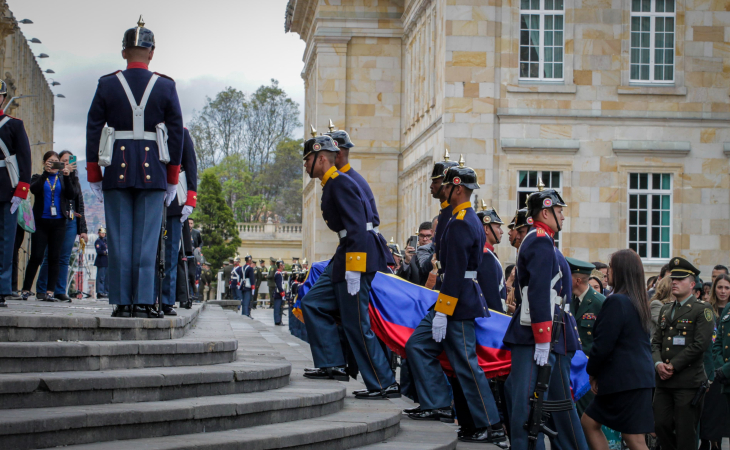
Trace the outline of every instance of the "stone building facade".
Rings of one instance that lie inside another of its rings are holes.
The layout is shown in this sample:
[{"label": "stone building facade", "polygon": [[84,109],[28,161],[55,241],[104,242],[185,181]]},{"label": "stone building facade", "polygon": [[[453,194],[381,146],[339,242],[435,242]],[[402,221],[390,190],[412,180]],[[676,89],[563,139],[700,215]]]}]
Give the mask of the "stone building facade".
[{"label": "stone building facade", "polygon": [[[461,153],[478,174],[481,186],[474,198],[495,206],[506,223],[542,177],[545,184],[559,189],[569,204],[559,244],[565,254],[590,261],[605,261],[617,249],[632,248],[641,254],[648,273],[654,273],[675,254],[689,258],[708,276],[713,265],[730,263],[730,9],[727,0],[289,0],[285,29],[298,33],[307,44],[305,53],[306,123],[324,129],[330,117],[337,126],[348,131],[357,146],[353,166],[368,179],[377,198],[384,236],[404,242],[420,223],[435,216],[439,206],[428,194],[430,169],[448,147],[455,158]],[[336,240],[319,216],[320,185],[304,176],[304,254],[319,260],[332,254]],[[515,260],[515,253],[505,240],[496,250],[503,262]]]}]

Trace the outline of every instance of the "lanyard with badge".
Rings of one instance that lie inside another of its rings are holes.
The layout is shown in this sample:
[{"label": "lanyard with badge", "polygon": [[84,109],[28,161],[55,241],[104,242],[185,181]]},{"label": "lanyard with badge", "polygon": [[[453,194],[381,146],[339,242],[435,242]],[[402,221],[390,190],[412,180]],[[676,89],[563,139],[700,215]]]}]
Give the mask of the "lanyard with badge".
[{"label": "lanyard with badge", "polygon": [[51,192],[51,205],[50,210],[51,216],[56,216],[57,214],[57,209],[55,203],[55,190],[58,180],[58,175],[57,173],[52,186],[48,178],[46,180]]}]

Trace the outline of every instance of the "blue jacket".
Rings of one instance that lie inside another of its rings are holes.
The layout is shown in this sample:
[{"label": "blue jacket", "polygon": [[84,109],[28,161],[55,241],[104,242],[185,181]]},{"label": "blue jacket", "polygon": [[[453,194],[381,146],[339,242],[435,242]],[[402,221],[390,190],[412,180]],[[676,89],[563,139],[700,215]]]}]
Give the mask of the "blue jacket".
[{"label": "blue jacket", "polygon": [[[103,176],[98,162],[99,141],[104,126],[108,125],[118,131],[133,131],[133,111],[122,85],[115,73],[101,77],[87,117],[87,137],[86,150],[88,181],[93,182],[103,181],[103,190],[129,188],[165,190],[168,184],[177,184],[183,149],[183,120],[175,84],[171,78],[161,75],[151,92],[144,114],[144,132],[155,132],[157,124],[164,122],[168,130],[168,145],[170,157],[170,163],[166,165],[161,162],[156,141],[146,140],[116,139],[111,165],[106,167]],[[138,104],[141,100],[148,83],[154,73],[144,68],[129,68],[122,72]]]},{"label": "blue jacket", "polygon": [[649,333],[643,329],[639,315],[628,296],[614,293],[605,300],[595,322],[593,345],[588,359],[587,373],[596,378],[598,386],[598,395],[604,395],[641,388],[655,388],[655,372]]},{"label": "blue jacket", "polygon": [[[245,291],[250,291],[251,287],[255,287],[255,280],[254,271],[252,267],[248,265],[244,265],[242,272],[243,272],[241,280],[241,289]],[[245,280],[249,280],[250,287],[247,288],[245,285]]]},{"label": "blue jacket", "polygon": [[238,265],[233,268],[231,272],[230,285],[231,288],[241,289],[244,287],[243,278],[243,266]]},{"label": "blue jacket", "polygon": [[95,248],[97,255],[94,265],[97,267],[108,267],[108,249],[106,241],[106,238],[99,237],[95,242]]},{"label": "blue jacket", "polygon": [[439,255],[439,248],[441,244],[441,238],[450,218],[451,218],[454,207],[453,205],[449,205],[446,201],[441,204],[441,209],[438,216],[436,230],[434,230],[433,242],[437,258],[440,262]]},{"label": "blue jacket", "polygon": [[439,295],[435,305],[435,311],[444,313],[452,320],[465,320],[490,316],[485,299],[476,278],[464,278],[468,271],[476,273],[482,259],[486,237],[480,221],[473,209],[470,202],[466,202],[454,208],[452,217],[444,230],[441,241],[440,255],[443,272],[443,279]]},{"label": "blue jacket", "polygon": [[501,264],[496,256],[491,250],[488,249],[483,252],[482,260],[477,271],[477,279],[489,309],[504,313],[502,301],[506,299],[506,289],[503,270]]},{"label": "blue jacket", "polygon": [[345,281],[345,271],[368,273],[379,271],[388,272],[387,259],[386,254],[391,252],[373,231],[367,230],[366,224],[374,221],[369,201],[365,197],[359,187],[351,178],[331,167],[323,178],[321,207],[323,217],[329,229],[337,233],[346,230],[346,236],[340,238],[340,242],[330,263],[333,264],[332,279],[333,283]]},{"label": "blue jacket", "polygon": [[[553,315],[560,303],[560,297],[566,296],[566,306],[572,298],[572,278],[570,268],[560,251],[554,246],[553,233],[543,224],[537,223],[522,241],[517,257],[515,285],[515,302],[516,308],[503,341],[506,344],[532,345],[551,341],[551,335]],[[581,348],[574,318],[567,311],[564,315],[565,325],[558,338],[558,342],[554,345],[553,352],[563,355],[577,350]],[[524,296],[529,304],[530,326],[521,325],[520,318]],[[551,309],[551,290],[557,295],[555,310]]]},{"label": "blue jacket", "polygon": [[[7,147],[10,155],[15,155],[18,164],[19,176],[19,182],[16,188],[12,187],[8,173],[7,168],[0,168],[0,202],[7,202],[11,200],[13,196],[25,199],[29,192],[29,187],[31,176],[31,153],[28,138],[22,121],[6,114],[0,109],[0,121],[6,117],[10,117],[10,119],[0,130],[0,137]],[[0,161],[5,159],[4,153],[0,150]]]},{"label": "blue jacket", "polygon": [[[188,129],[184,127],[184,134],[181,172],[185,171],[188,194],[186,202],[184,204],[192,207],[196,207],[197,195],[197,160],[193,142]],[[171,204],[167,209],[167,216],[181,216],[183,207],[180,203],[178,198],[175,198]]]},{"label": "blue jacket", "polygon": [[284,288],[283,287],[283,276],[281,271],[279,270],[278,269],[274,276],[275,283],[276,287],[276,292],[279,296],[280,294],[285,292]]}]

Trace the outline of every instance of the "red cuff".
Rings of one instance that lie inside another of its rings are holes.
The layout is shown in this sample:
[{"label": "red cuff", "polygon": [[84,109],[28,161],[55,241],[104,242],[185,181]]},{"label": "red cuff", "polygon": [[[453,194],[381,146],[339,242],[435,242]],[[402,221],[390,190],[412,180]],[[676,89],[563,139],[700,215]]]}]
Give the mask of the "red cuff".
[{"label": "red cuff", "polygon": [[180,165],[169,165],[168,163],[167,168],[167,183],[170,184],[178,184],[180,169]]},{"label": "red cuff", "polygon": [[26,199],[29,191],[29,184],[24,182],[19,182],[17,186],[15,191],[14,196],[22,199]]},{"label": "red cuff", "polygon": [[92,162],[87,162],[87,178],[88,182],[92,183],[101,182],[103,179],[103,177],[100,166],[96,163]]},{"label": "red cuff", "polygon": [[194,191],[188,191],[187,195],[187,199],[185,205],[190,206],[194,208],[196,207],[197,197],[197,193]]},{"label": "red cuff", "polygon": [[535,323],[531,324],[534,337],[536,343],[546,343],[551,341],[551,329],[553,322],[551,321],[545,321],[547,322]]}]

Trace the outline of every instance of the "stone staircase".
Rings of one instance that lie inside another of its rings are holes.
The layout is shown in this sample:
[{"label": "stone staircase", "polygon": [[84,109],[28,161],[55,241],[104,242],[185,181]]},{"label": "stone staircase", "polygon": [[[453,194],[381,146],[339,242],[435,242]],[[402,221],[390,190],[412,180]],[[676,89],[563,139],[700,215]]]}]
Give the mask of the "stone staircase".
[{"label": "stone staircase", "polygon": [[456,430],[443,424],[415,422],[406,419],[401,423],[401,408],[410,406],[401,400],[367,402],[354,400],[347,391],[362,388],[361,383],[317,382],[302,378],[303,368],[312,365],[307,344],[288,334],[286,328],[267,323],[271,310],[259,311],[262,321],[253,320],[210,303],[181,311],[178,317],[155,320],[109,318],[110,308],[90,301],[58,306],[12,301],[0,314],[0,447],[17,450],[64,446],[71,449],[338,449],[361,447],[372,450],[453,449],[456,445]]}]

